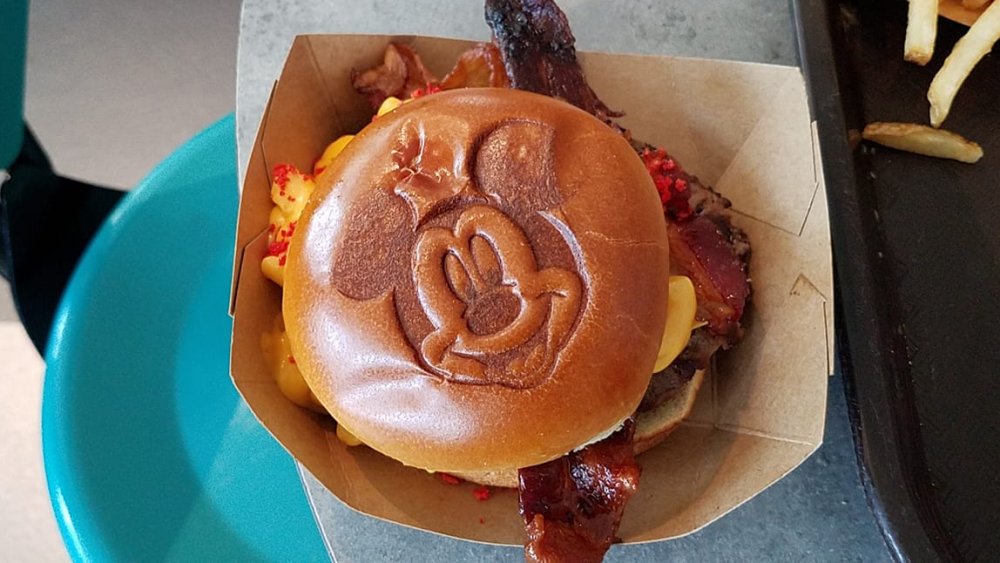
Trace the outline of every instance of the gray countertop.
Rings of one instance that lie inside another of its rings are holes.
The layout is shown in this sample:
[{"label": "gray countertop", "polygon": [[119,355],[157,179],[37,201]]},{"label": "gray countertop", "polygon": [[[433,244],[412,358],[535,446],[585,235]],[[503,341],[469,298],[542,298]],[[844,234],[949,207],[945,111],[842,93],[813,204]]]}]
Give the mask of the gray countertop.
[{"label": "gray countertop", "polygon": [[[678,540],[640,545],[616,546],[609,552],[608,561],[736,561],[759,560],[792,561],[882,561],[890,558],[861,490],[840,377],[830,378],[825,444],[797,470],[735,511],[701,531]],[[788,3],[781,0],[633,0],[613,3],[607,0],[564,0],[560,3],[570,19],[581,50],[662,54],[796,65],[795,40]],[[237,130],[241,176],[264,105],[294,35],[307,33],[398,33],[481,39],[489,37],[479,0],[368,0],[245,0],[241,22],[237,79]],[[360,515],[344,506],[306,473],[302,478],[324,536],[338,562],[471,560],[478,561],[518,561],[521,549],[484,546],[410,530]]]},{"label": "gray countertop", "polygon": [[[684,56],[795,65],[797,61],[789,7],[783,0],[631,0],[617,2],[606,0],[563,0],[559,3],[568,15],[580,50]],[[412,34],[484,40],[489,38],[480,0],[244,0],[239,43],[237,81],[237,130],[240,170],[242,177],[264,105],[295,35],[315,33],[359,33]]]}]

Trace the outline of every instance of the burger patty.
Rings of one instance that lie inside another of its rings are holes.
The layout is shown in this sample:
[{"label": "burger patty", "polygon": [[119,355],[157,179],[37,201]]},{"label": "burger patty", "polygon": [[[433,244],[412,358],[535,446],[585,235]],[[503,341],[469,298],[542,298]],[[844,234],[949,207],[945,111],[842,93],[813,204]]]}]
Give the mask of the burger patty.
[{"label": "burger patty", "polygon": [[712,357],[723,345],[723,339],[703,327],[694,331],[687,346],[673,363],[663,370],[653,374],[645,394],[637,410],[637,414],[655,409],[679,394],[693,377],[696,371],[708,368]]}]

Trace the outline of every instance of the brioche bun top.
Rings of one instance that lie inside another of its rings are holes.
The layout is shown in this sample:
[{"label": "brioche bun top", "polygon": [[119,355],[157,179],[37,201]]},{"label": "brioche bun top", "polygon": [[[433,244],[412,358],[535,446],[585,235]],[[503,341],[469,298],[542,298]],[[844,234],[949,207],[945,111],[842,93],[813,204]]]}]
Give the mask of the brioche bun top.
[{"label": "brioche bun top", "polygon": [[635,411],[650,381],[665,322],[669,265],[666,228],[657,192],[640,158],[624,138],[598,119],[562,101],[509,89],[470,89],[445,92],[417,99],[376,120],[357,135],[330,167],[305,208],[289,251],[282,309],[296,361],[312,391],[340,424],[372,448],[407,465],[443,472],[502,471],[544,463],[610,433]]}]

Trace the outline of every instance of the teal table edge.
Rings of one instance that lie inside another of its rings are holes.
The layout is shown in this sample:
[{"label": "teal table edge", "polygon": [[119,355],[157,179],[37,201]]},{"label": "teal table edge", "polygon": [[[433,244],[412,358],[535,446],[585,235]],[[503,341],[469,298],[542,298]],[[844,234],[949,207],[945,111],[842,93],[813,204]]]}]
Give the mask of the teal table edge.
[{"label": "teal table edge", "polygon": [[42,408],[43,457],[50,498],[69,556],[76,561],[161,560],[199,560],[324,561],[329,559],[294,461],[260,425],[230,383],[228,366],[231,325],[227,305],[238,199],[234,116],[230,114],[192,138],[156,167],[111,213],[81,259],[58,306],[48,346]]}]

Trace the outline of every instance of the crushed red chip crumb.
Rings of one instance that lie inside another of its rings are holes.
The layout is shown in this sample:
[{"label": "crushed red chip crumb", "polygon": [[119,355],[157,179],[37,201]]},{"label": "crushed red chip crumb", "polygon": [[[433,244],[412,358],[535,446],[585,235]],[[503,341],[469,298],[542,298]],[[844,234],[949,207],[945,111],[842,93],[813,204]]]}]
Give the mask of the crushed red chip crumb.
[{"label": "crushed red chip crumb", "polygon": [[491,495],[491,490],[485,486],[481,486],[473,489],[473,496],[479,501],[484,501],[489,499]]},{"label": "crushed red chip crumb", "polygon": [[456,485],[460,484],[464,481],[459,478],[449,474],[445,473],[438,473],[440,480],[446,484],[451,485]]},{"label": "crushed red chip crumb", "polygon": [[479,519],[479,523],[481,524],[485,524],[485,519],[484,517],[480,517]]},{"label": "crushed red chip crumb", "polygon": [[267,256],[279,256],[286,252],[288,248],[289,243],[286,239],[282,241],[277,241],[273,242],[268,245]]},{"label": "crushed red chip crumb", "polygon": [[274,179],[274,183],[278,185],[280,190],[283,191],[289,180],[290,174],[296,171],[294,166],[282,163],[275,166],[273,171]]},{"label": "crushed red chip crumb", "polygon": [[692,210],[689,204],[690,193],[689,184],[682,169],[678,165],[661,147],[656,149],[644,148],[640,155],[650,175],[659,194],[665,213],[675,221],[683,221],[691,217]]},{"label": "crushed red chip crumb", "polygon": [[417,99],[417,98],[436,93],[441,92],[442,90],[441,86],[435,83],[428,83],[425,88],[419,88],[413,91],[411,95],[410,94],[410,99]]}]

